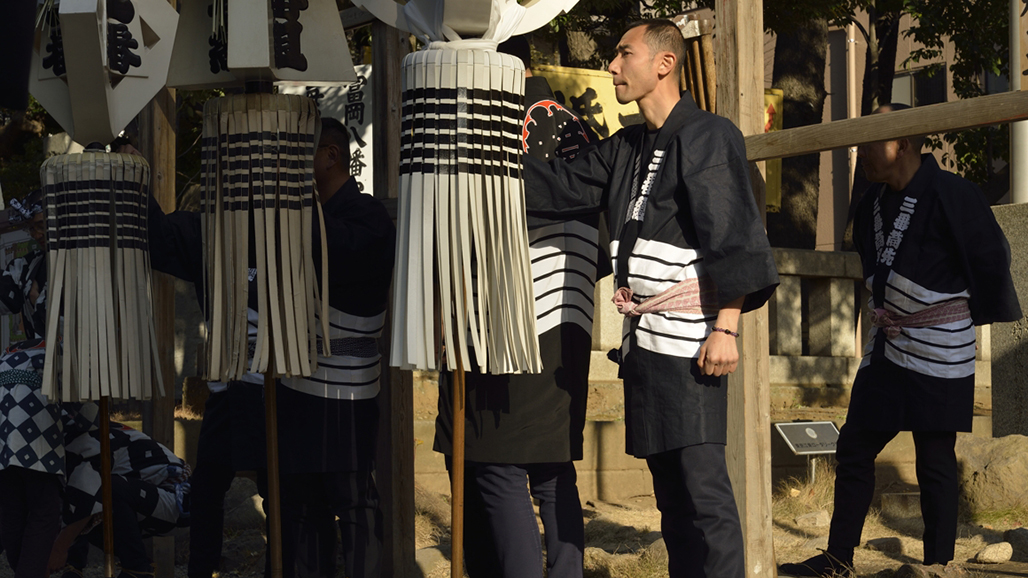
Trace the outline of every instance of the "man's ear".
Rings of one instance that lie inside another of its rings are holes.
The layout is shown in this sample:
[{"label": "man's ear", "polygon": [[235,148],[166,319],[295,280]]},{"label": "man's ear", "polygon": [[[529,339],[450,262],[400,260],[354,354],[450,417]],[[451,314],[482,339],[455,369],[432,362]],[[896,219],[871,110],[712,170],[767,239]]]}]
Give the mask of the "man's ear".
[{"label": "man's ear", "polygon": [[665,76],[673,73],[678,65],[677,59],[673,53],[669,51],[658,53],[658,73]]}]

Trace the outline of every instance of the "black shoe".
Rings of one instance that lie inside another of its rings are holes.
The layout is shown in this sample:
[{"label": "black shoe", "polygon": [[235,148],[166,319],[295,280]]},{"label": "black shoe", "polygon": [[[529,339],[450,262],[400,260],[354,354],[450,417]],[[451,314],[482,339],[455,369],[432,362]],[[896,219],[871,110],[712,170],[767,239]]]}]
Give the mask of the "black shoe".
[{"label": "black shoe", "polygon": [[783,564],[779,566],[779,576],[827,578],[849,578],[854,577],[852,559],[843,560],[825,551],[824,552],[800,563]]}]

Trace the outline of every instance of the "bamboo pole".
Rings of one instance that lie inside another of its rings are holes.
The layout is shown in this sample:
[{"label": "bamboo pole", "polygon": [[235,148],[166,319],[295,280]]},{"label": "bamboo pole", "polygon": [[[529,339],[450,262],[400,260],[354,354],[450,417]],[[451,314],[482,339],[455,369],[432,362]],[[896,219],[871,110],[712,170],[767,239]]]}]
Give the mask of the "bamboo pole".
[{"label": "bamboo pole", "polygon": [[104,576],[108,578],[114,578],[114,562],[113,495],[111,483],[112,477],[112,460],[110,440],[109,396],[101,396],[100,401],[99,417],[101,464],[101,486],[104,563]]},{"label": "bamboo pole", "polygon": [[451,578],[463,578],[464,491],[465,407],[465,372],[460,354],[457,354],[457,367],[453,373],[452,402],[453,408],[453,428],[451,482]]},{"label": "bamboo pole", "polygon": [[282,578],[283,572],[281,522],[281,509],[279,475],[279,463],[277,425],[277,381],[274,376],[274,362],[272,361],[264,378],[267,457],[268,513],[268,539],[267,546],[270,556],[270,578]]}]

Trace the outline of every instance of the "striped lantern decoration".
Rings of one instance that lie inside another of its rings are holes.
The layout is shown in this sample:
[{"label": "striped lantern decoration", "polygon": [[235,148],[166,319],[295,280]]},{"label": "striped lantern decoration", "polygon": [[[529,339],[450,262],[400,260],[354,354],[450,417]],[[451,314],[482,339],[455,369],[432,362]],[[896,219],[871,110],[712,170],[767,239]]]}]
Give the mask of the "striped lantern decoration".
[{"label": "striped lantern decoration", "polygon": [[[320,116],[313,100],[297,95],[247,94],[212,99],[204,107],[201,202],[208,331],[206,350],[208,379],[222,381],[239,379],[249,372],[288,376],[310,376],[317,366],[318,340],[315,328],[318,318],[328,320],[328,254],[322,244],[322,290],[318,292],[311,248],[314,189],[313,159],[320,128]],[[259,297],[255,315],[248,307],[250,269],[254,266]],[[249,254],[250,239],[255,239],[255,255]],[[249,348],[251,333],[257,337],[253,349]],[[323,219],[320,224],[323,243],[325,238]]]},{"label": "striped lantern decoration", "polygon": [[476,366],[477,371],[500,374],[541,371],[541,362],[536,331],[521,174],[520,138],[525,66],[516,57],[496,52],[494,42],[434,42],[404,58],[400,194],[394,298],[394,324],[391,364],[407,369],[437,369],[437,352],[441,344],[447,368]]},{"label": "striped lantern decoration", "polygon": [[139,156],[98,152],[52,156],[44,162],[39,172],[45,195],[49,284],[47,299],[47,335],[52,339],[61,334],[61,347],[47,347],[41,391],[48,399],[70,401],[97,400],[103,397],[149,399],[154,380],[163,396],[151,304],[151,280],[147,241],[147,205],[149,198],[150,168]]}]

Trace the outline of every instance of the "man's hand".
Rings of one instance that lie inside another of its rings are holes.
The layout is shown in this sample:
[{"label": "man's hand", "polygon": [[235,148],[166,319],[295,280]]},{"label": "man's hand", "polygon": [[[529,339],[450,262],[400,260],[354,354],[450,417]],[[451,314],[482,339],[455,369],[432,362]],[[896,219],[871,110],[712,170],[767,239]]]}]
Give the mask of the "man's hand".
[{"label": "man's hand", "polygon": [[702,374],[718,376],[728,375],[736,370],[738,364],[739,356],[735,337],[719,332],[712,332],[701,347],[697,362]]}]

